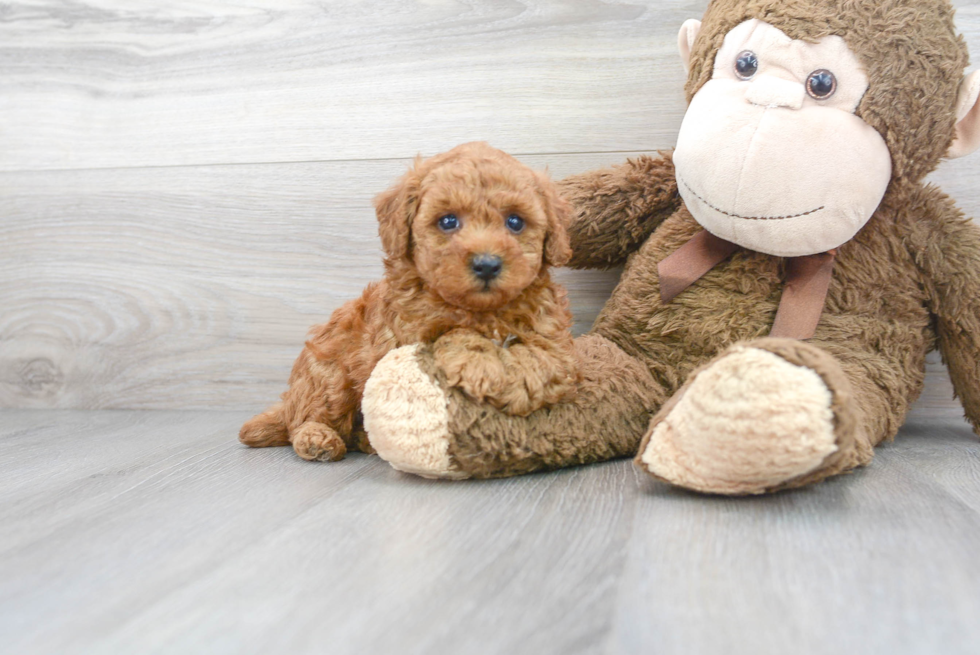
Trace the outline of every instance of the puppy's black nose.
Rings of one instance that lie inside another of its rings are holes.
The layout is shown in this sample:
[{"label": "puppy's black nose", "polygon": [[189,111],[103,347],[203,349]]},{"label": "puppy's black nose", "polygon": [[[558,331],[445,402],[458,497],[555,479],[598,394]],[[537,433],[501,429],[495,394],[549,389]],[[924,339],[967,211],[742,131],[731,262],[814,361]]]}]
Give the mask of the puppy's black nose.
[{"label": "puppy's black nose", "polygon": [[502,261],[500,257],[487,254],[479,254],[473,256],[470,261],[470,265],[476,277],[488,283],[499,275],[502,269]]}]

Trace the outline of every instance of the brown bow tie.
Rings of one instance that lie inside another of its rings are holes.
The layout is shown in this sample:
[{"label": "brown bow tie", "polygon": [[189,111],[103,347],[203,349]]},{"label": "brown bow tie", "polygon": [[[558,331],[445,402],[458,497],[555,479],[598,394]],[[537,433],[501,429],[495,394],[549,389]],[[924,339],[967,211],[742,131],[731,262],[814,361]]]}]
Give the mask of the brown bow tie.
[{"label": "brown bow tie", "polygon": [[[804,340],[813,336],[822,313],[832,274],[837,249],[822,253],[799,257],[788,258],[784,288],[770,336],[794,338]],[[690,286],[736,250],[737,245],[703,230],[658,264],[662,303],[667,303]]]}]

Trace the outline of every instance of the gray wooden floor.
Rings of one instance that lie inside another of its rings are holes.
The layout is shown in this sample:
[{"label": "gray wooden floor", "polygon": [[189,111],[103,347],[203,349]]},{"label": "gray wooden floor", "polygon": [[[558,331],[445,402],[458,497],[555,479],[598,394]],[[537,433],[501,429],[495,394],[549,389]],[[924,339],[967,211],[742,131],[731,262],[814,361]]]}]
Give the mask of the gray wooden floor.
[{"label": "gray wooden floor", "polygon": [[871,468],[809,489],[750,500],[695,496],[640,478],[627,460],[498,482],[432,482],[397,473],[376,457],[356,455],[336,464],[306,464],[284,448],[249,451],[234,439],[245,412],[0,410],[0,650],[6,653],[822,653],[977,653],[980,639],[980,444],[963,420],[915,413],[896,442],[881,448]]}]

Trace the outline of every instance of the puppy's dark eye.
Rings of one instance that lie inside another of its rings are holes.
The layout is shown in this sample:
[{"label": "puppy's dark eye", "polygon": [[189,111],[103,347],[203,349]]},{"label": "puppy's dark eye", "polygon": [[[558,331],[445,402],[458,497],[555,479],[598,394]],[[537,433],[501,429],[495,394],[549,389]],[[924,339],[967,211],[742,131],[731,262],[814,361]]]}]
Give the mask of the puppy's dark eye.
[{"label": "puppy's dark eye", "polygon": [[447,214],[439,219],[438,226],[443,232],[450,232],[459,228],[460,222],[458,218],[453,214]]},{"label": "puppy's dark eye", "polygon": [[836,90],[837,82],[833,73],[824,69],[812,72],[806,81],[806,88],[809,95],[814,98],[819,100],[829,98]]},{"label": "puppy's dark eye", "polygon": [[522,232],[525,226],[525,221],[519,216],[515,214],[512,214],[506,218],[506,227],[512,232],[516,234]]},{"label": "puppy's dark eye", "polygon": [[741,79],[746,80],[754,76],[758,69],[759,63],[757,56],[752,51],[745,51],[738,55],[735,64],[736,73]]}]

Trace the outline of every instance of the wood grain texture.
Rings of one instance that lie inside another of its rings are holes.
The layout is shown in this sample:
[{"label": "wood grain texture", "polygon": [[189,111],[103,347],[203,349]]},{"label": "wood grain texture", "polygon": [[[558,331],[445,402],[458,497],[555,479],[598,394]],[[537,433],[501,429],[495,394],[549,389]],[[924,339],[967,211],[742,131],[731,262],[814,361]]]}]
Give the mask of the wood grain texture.
[{"label": "wood grain texture", "polygon": [[[408,160],[79,171],[0,173],[0,345],[0,406],[83,408],[259,408],[279,396],[309,326],[322,321],[381,274],[381,253],[370,199],[406,169]],[[556,277],[570,289],[577,335],[588,329],[618,279],[618,272],[560,271]],[[538,168],[549,166],[555,178],[624,160],[625,152],[594,155],[530,156],[521,159]],[[958,407],[944,368],[933,355],[925,396],[939,408]],[[958,163],[949,162],[939,175]]]},{"label": "wood grain texture", "polygon": [[[118,0],[32,0],[0,6],[0,172],[0,233],[0,406],[102,408],[260,408],[278,395],[308,326],[323,319],[381,272],[370,199],[406,167],[406,157],[420,150],[428,155],[467,139],[487,138],[539,167],[550,165],[556,177],[624,160],[631,152],[672,145],[683,110],[682,70],[675,52],[675,31],[684,18],[701,14],[706,2],[597,2],[453,0],[340,2],[124,3]],[[560,272],[571,291],[578,334],[587,329],[615,283],[616,273]],[[971,216],[980,215],[979,156],[945,163],[933,177]],[[942,366],[933,362],[925,395],[940,410],[958,406]],[[974,52],[980,51],[980,1],[958,1],[958,24]]]},{"label": "wood grain texture", "polygon": [[[100,408],[257,408],[279,397],[309,325],[325,321],[336,307],[360,294],[365,284],[380,277],[382,256],[371,199],[408,168],[409,160],[385,161],[0,174],[0,333],[0,406]],[[617,272],[561,272],[558,278],[570,288],[579,333],[588,328],[617,280]],[[562,175],[621,160],[623,154],[524,158],[530,165]]]},{"label": "wood grain texture", "polygon": [[[461,142],[482,138],[515,153],[642,151],[671,146],[684,111],[683,74],[676,52],[676,33],[683,20],[702,15],[705,0],[562,1],[558,0],[333,0],[241,0],[234,2],[134,3],[121,0],[22,0],[4,3],[0,27],[0,170],[29,170],[393,158],[446,149]],[[980,2],[958,0],[959,24],[974,52],[980,51]]]},{"label": "wood grain texture", "polygon": [[703,2],[644,0],[601,2],[597,0],[363,0],[239,0],[234,2],[134,3],[116,0],[5,2],[0,27],[0,143],[0,170],[20,170],[396,158],[446,149],[461,142],[480,139],[517,153],[547,153],[646,150],[670,145],[683,112],[682,73],[676,53],[677,26],[702,10]]},{"label": "wood grain texture", "polygon": [[[628,467],[615,465],[485,484],[447,485],[399,474],[375,457],[352,456],[337,465],[317,466],[301,461],[288,449],[249,450],[234,442],[235,429],[246,416],[239,413],[5,412],[0,443],[0,607],[0,628],[6,648],[19,652],[334,652],[485,652],[492,643],[496,652],[595,652],[607,628],[635,496],[622,493],[633,476]],[[75,434],[87,445],[80,459],[43,457]]]},{"label": "wood grain texture", "polygon": [[[234,437],[247,412],[0,410],[0,650],[19,653],[666,653],[975,653],[979,637],[980,451],[935,354],[926,390],[895,443],[881,447],[871,468],[805,490],[758,499],[722,499],[681,493],[639,478],[627,461],[491,482],[437,483],[398,474],[376,458],[357,455],[330,466],[302,462],[288,449],[247,450]],[[404,170],[409,156],[483,138],[560,177],[673,144],[684,109],[674,35],[684,19],[701,15],[706,0],[370,0],[135,3],[118,0],[17,0],[0,4],[0,407],[257,409],[278,395],[306,330],[380,274],[380,254],[370,199]],[[571,290],[578,333],[588,326],[615,283],[616,273],[561,272]],[[945,163],[933,177],[971,216],[980,216],[980,156]],[[980,0],[957,0],[958,24],[974,54],[980,52]]]},{"label": "wood grain texture", "polygon": [[632,547],[622,578],[632,581],[621,589],[611,652],[714,653],[972,653],[980,642],[980,625],[974,620],[980,610],[980,567],[972,546],[980,535],[977,493],[980,451],[973,435],[957,422],[932,418],[925,422],[910,421],[894,443],[880,448],[871,467],[796,493],[749,499],[707,498],[647,482],[637,509]]},{"label": "wood grain texture", "polygon": [[975,556],[980,530],[980,447],[966,423],[954,417],[912,418],[894,443],[881,447],[870,468],[803,490],[761,498],[729,499],[689,494],[649,481],[623,461],[507,480],[446,483],[399,474],[376,457],[357,454],[335,464],[301,462],[288,448],[248,450],[234,440],[243,412],[177,412],[2,410],[0,414],[0,626],[4,653],[83,653],[475,653],[657,653],[661,654],[862,653],[973,655],[980,640],[980,561]]}]

